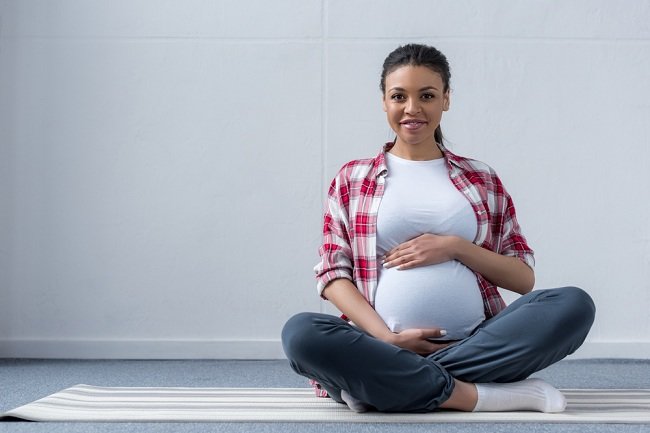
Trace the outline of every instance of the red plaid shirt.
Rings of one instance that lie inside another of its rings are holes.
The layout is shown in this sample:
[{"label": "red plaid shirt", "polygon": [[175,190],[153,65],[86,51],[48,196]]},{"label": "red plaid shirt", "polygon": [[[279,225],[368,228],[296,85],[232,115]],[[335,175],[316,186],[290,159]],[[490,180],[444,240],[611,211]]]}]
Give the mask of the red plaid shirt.
[{"label": "red plaid shirt", "polygon": [[[315,267],[318,291],[321,295],[326,285],[333,280],[343,278],[351,280],[369,303],[373,306],[377,286],[378,272],[378,263],[376,251],[376,229],[377,213],[383,194],[387,169],[384,153],[392,147],[393,143],[388,143],[380,154],[374,158],[351,161],[343,166],[330,185],[324,217],[323,242],[319,250],[321,260]],[[533,268],[534,264],[533,252],[520,230],[512,200],[494,170],[484,163],[456,155],[439,144],[444,156],[452,183],[468,199],[476,215],[478,228],[474,243],[482,247],[503,255],[517,257]],[[484,303],[486,319],[500,312],[506,306],[496,286],[479,274],[475,273]],[[327,396],[323,389],[316,389],[319,396]]]}]

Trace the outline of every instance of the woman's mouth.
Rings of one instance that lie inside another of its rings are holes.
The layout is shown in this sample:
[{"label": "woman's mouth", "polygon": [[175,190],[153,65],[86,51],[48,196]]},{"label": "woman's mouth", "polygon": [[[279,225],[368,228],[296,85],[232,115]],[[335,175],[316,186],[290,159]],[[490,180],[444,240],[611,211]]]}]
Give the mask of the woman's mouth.
[{"label": "woman's mouth", "polygon": [[406,121],[401,121],[400,124],[401,125],[406,129],[411,131],[419,129],[424,126],[425,126],[427,122],[420,120],[404,120]]}]

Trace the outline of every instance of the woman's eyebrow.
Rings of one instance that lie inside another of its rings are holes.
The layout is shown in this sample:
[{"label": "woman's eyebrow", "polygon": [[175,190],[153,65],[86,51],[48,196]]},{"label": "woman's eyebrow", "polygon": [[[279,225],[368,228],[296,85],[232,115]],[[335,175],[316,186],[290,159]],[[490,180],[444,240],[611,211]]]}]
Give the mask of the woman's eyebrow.
[{"label": "woman's eyebrow", "polygon": [[[420,92],[433,89],[434,90],[439,91],[439,89],[434,86],[427,86],[420,89],[419,90]],[[393,87],[388,90],[390,91],[405,91],[405,89],[400,87]]]}]

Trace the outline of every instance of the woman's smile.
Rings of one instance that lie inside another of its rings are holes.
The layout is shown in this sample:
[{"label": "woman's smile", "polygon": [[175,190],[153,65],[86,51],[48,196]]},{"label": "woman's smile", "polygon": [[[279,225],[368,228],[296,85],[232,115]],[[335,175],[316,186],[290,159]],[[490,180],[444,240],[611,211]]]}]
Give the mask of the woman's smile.
[{"label": "woman's smile", "polygon": [[421,128],[426,126],[427,122],[423,120],[417,120],[407,119],[409,120],[404,120],[400,122],[400,125],[404,128],[410,131],[415,131],[420,129]]}]

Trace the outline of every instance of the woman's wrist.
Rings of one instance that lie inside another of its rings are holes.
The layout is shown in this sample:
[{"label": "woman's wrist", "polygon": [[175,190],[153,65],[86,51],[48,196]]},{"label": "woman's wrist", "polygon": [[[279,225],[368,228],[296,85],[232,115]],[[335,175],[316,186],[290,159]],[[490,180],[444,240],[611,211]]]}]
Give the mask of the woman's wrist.
[{"label": "woman's wrist", "polygon": [[380,338],[379,339],[384,342],[398,347],[402,347],[402,339],[401,339],[399,334],[397,333],[392,332],[388,331],[390,332],[384,335]]},{"label": "woman's wrist", "polygon": [[448,253],[452,261],[453,260],[460,261],[462,262],[461,258],[464,245],[462,244],[470,242],[458,236],[448,236],[448,240],[449,244],[448,249]]},{"label": "woman's wrist", "polygon": [[397,342],[397,338],[398,336],[399,335],[392,332],[387,328],[385,332],[381,332],[381,334],[376,336],[376,338],[386,343],[393,344],[394,346]]}]

